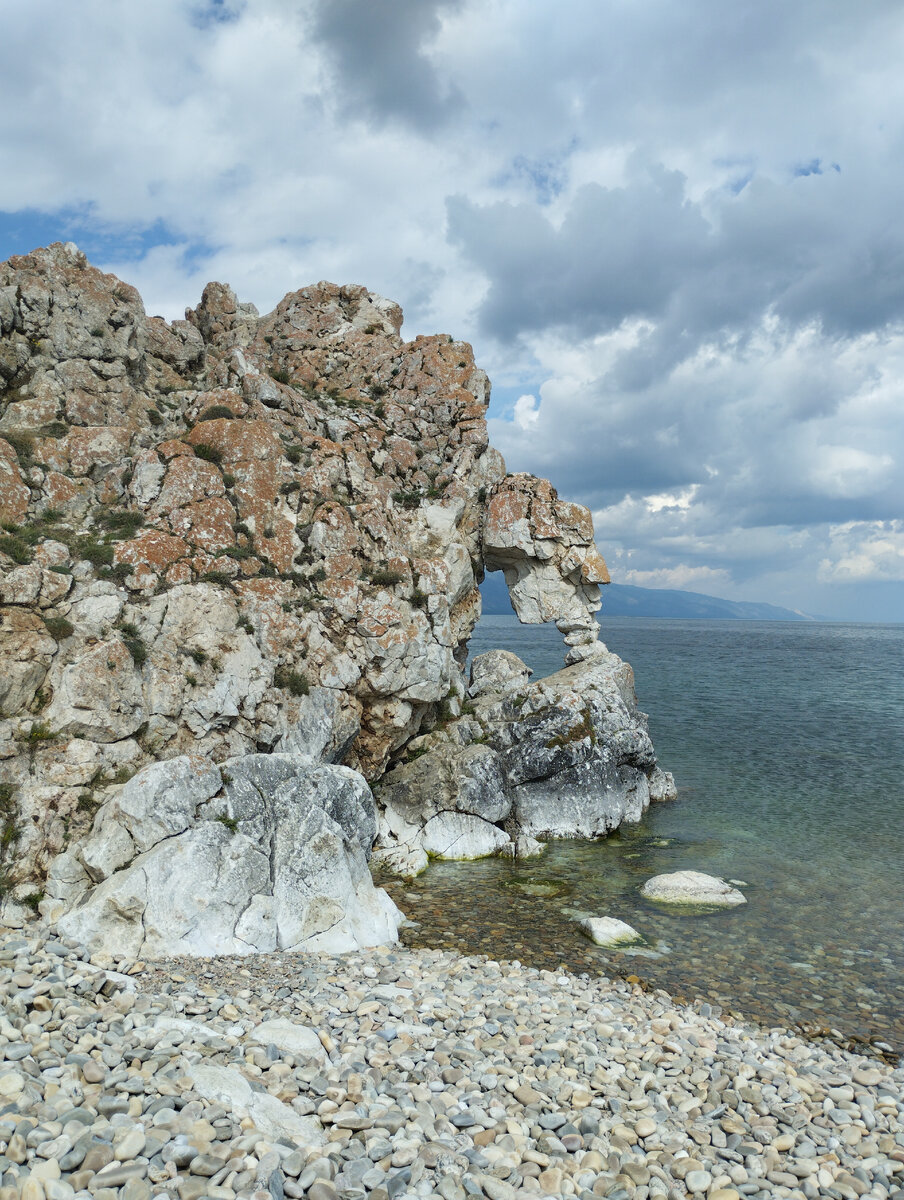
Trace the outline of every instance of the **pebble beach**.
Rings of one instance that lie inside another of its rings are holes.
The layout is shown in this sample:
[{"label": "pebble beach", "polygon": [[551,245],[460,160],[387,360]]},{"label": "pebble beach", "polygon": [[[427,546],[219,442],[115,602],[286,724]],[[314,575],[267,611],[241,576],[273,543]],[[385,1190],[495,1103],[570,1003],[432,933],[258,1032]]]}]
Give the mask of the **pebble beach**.
[{"label": "pebble beach", "polygon": [[647,992],[626,982],[435,950],[386,947],[339,956],[286,955],[138,962],[96,956],[28,927],[0,933],[0,1200],[173,1200],[411,1198],[609,1197],[613,1200],[766,1197],[904,1200],[904,1070],[784,1030],[741,1023],[704,1002],[681,1006],[663,991]]}]

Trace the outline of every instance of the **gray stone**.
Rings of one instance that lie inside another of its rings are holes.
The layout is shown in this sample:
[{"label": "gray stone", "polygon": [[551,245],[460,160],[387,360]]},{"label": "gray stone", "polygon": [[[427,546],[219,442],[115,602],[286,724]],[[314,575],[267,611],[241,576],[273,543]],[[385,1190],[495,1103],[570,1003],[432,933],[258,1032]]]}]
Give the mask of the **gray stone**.
[{"label": "gray stone", "polygon": [[469,695],[475,697],[491,693],[502,694],[520,691],[526,686],[533,671],[516,655],[510,651],[495,649],[477,656],[471,661]]}]

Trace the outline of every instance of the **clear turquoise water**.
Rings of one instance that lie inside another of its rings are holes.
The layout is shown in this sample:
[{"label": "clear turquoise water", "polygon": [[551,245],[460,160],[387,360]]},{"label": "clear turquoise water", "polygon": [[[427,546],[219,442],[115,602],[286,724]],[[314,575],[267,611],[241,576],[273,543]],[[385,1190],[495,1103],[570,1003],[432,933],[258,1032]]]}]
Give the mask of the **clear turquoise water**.
[{"label": "clear turquoise water", "polygon": [[[537,864],[436,864],[398,899],[403,909],[422,923],[409,940],[455,945],[466,950],[636,975],[652,985],[703,996],[751,1015],[904,1046],[904,626],[713,621],[618,618],[603,623],[602,639],[634,667],[639,705],[647,714],[660,763],[675,774],[680,796],[675,804],[653,806],[642,824],[600,843],[556,842]],[[637,889],[649,875],[685,867],[744,881],[747,907],[710,915],[679,916],[642,901]],[[555,628],[520,626],[514,617],[485,617],[472,638],[472,653],[500,646],[518,653],[540,677],[562,667],[564,648]],[[576,931],[575,916],[605,913],[626,919],[646,935],[654,954],[632,956],[592,948]],[[559,895],[536,895],[536,881],[550,883]]]}]

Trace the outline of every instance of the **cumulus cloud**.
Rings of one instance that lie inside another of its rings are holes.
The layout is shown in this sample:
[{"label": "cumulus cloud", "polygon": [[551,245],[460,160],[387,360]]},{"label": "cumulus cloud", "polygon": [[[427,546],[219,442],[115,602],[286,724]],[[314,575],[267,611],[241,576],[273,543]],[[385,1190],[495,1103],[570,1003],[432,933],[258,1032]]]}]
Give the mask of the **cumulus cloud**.
[{"label": "cumulus cloud", "polygon": [[624,4],[614,0],[299,0],[167,0],[112,9],[104,0],[32,0],[5,11],[0,56],[0,258],[25,249],[23,229],[42,241],[73,238],[99,263],[138,284],[151,311],[178,317],[211,277],[226,280],[265,311],[287,291],[316,279],[363,283],[403,303],[407,334],[444,331],[470,340],[497,385],[491,432],[513,470],[536,470],[598,513],[600,543],[619,571],[829,612],[874,586],[900,590],[875,613],[904,614],[894,549],[904,500],[904,238],[898,213],[904,182],[904,25],[898,0],[863,0],[857,6],[823,0]]},{"label": "cumulus cloud", "polygon": [[364,117],[379,122],[397,117],[420,130],[432,130],[446,121],[464,102],[458,87],[443,82],[429,55],[429,43],[440,32],[442,14],[460,7],[460,0],[320,0],[314,8],[313,30],[317,39],[327,48],[338,75],[337,88],[345,113],[352,118]]},{"label": "cumulus cloud", "polygon": [[530,394],[520,395],[513,407],[513,419],[516,426],[523,432],[529,432],[537,427],[540,417],[536,397]]},{"label": "cumulus cloud", "polygon": [[904,581],[904,520],[871,523],[852,522],[830,529],[829,541],[831,556],[820,562],[820,578],[825,582]]}]

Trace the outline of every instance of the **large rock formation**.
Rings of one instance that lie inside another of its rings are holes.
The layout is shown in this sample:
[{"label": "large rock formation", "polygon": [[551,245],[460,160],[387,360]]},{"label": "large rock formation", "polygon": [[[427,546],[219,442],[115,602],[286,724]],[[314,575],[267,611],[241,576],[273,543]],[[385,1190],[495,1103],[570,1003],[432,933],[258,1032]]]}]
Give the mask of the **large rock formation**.
[{"label": "large rock formation", "polygon": [[148,956],[183,953],[208,955],[283,950],[343,950],[395,940],[401,915],[383,890],[375,889],[367,864],[376,831],[376,814],[370,790],[361,775],[343,766],[313,765],[307,756],[275,753],[247,755],[216,767],[206,758],[184,756],[154,764],[137,773],[98,814],[91,836],[74,852],[59,855],[49,871],[45,916],[59,918],[59,930],[95,951]]},{"label": "large rock formation", "polygon": [[[586,509],[560,501],[549,484],[528,476],[507,477],[501,457],[488,445],[485,418],[490,386],[467,345],[445,336],[401,340],[399,307],[360,288],[319,284],[290,294],[266,317],[216,283],[182,322],[147,316],[135,289],[91,267],[75,246],[58,244],[0,265],[0,846],[0,878],[18,896],[37,890],[55,857],[53,912],[68,902],[108,912],[120,885],[133,897],[138,862],[156,854],[162,867],[172,837],[204,846],[205,863],[232,861],[240,839],[265,837],[228,786],[222,800],[236,806],[234,835],[199,803],[189,826],[151,845],[136,841],[122,799],[126,780],[159,760],[205,761],[211,771],[261,753],[293,756],[297,789],[323,764],[341,763],[374,782],[406,754],[412,739],[462,709],[467,642],[480,611],[478,583],[485,568],[503,569],[522,620],[558,620],[575,662],[611,663],[597,639],[598,582],[606,578]],[[517,815],[461,811],[495,827],[515,818],[530,831],[546,827],[536,775],[517,780],[508,770],[505,796],[518,792]],[[506,753],[497,730],[485,749],[461,739],[454,772],[493,773]],[[99,879],[97,862],[127,835],[133,855]],[[621,796],[631,792],[618,751],[606,777]],[[425,842],[441,853],[450,833],[439,820]],[[247,895],[276,897],[257,879],[248,865]],[[593,771],[574,760],[574,795]],[[242,941],[230,914],[217,937]],[[582,817],[573,830],[601,831],[604,821]],[[293,930],[277,942],[299,946],[311,935]],[[356,892],[360,863],[349,865],[347,896]],[[149,892],[141,920],[153,924],[156,897]],[[307,814],[320,804],[308,789]]]},{"label": "large rock formation", "polygon": [[376,858],[391,872],[407,876],[425,867],[429,855],[453,859],[479,858],[502,850],[517,856],[532,849],[540,837],[602,837],[624,822],[638,822],[651,801],[674,798],[673,778],[657,766],[644,715],[637,709],[631,667],[599,645],[594,654],[558,673],[530,684],[528,668],[510,652],[492,651],[473,660],[470,695],[461,715],[411,742],[406,760],[389,771],[377,786],[382,813]]}]

